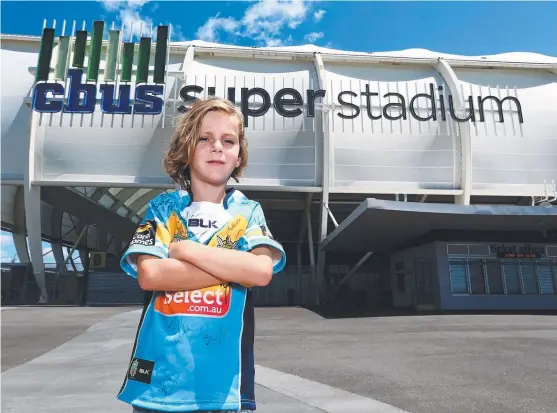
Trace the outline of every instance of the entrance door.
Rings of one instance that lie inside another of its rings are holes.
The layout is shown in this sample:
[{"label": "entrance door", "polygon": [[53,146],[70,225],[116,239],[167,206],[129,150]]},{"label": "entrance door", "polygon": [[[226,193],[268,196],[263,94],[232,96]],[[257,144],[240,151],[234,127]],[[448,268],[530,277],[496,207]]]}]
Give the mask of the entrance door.
[{"label": "entrance door", "polygon": [[434,304],[433,279],[431,260],[427,259],[416,259],[414,265],[416,296],[416,306],[429,306]]}]

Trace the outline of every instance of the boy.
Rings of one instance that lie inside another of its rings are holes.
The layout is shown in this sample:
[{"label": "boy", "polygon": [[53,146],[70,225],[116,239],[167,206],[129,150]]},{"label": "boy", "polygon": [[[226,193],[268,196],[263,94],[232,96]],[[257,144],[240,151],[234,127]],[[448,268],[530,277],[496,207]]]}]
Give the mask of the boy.
[{"label": "boy", "polygon": [[196,101],[179,122],[173,134],[170,147],[164,157],[164,166],[168,174],[182,189],[155,197],[150,203],[145,215],[121,261],[122,270],[136,278],[143,289],[153,294],[143,311],[125,380],[118,394],[118,399],[132,405],[135,412],[242,412],[255,410],[253,345],[254,339],[254,315],[251,287],[267,285],[274,274],[282,270],[285,264],[285,254],[281,245],[272,238],[260,205],[233,189],[225,189],[230,177],[237,181],[247,164],[247,143],[244,135],[243,116],[234,105],[222,98]]}]

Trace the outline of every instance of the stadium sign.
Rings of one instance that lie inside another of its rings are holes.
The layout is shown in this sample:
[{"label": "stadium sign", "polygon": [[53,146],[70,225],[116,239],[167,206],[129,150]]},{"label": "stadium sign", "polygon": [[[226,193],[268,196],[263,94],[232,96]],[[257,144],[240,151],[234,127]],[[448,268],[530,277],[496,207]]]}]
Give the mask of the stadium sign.
[{"label": "stadium sign", "polygon": [[[443,86],[437,86],[438,95],[435,91],[434,83],[428,83],[429,93],[418,93],[411,97],[407,104],[407,98],[403,94],[393,92],[383,94],[382,98],[397,98],[398,102],[390,101],[384,105],[379,104],[380,94],[370,90],[369,84],[365,84],[365,90],[360,91],[359,95],[351,90],[340,91],[337,96],[337,100],[342,107],[348,107],[352,109],[352,114],[336,113],[341,119],[355,119],[365,111],[369,120],[378,120],[382,118],[393,121],[401,119],[408,120],[408,114],[418,121],[426,122],[432,120],[447,121],[447,111],[452,119],[457,122],[485,122],[485,102],[491,100],[496,108],[499,122],[504,122],[503,103],[507,101],[515,103],[519,122],[523,123],[522,107],[520,101],[514,96],[499,97],[490,95],[485,97],[477,96],[477,107],[475,107],[473,96],[468,96],[466,114],[460,116],[454,106],[453,95],[443,96]],[[299,106],[307,106],[307,117],[315,117],[315,101],[319,98],[324,99],[327,91],[321,89],[317,90],[309,89],[305,91],[306,102],[298,90],[291,88],[282,88],[275,93],[272,102],[274,109],[281,117],[297,117],[303,113]],[[249,88],[243,87],[241,91],[240,106],[245,119],[263,116],[271,108],[271,96],[268,91],[261,87]],[[190,93],[202,93],[204,88],[197,85],[185,85],[180,90],[180,96],[184,103],[191,103],[198,99]],[[417,112],[418,98],[426,99],[431,110],[427,116],[422,116]],[[346,95],[354,97],[365,97],[365,105],[363,109],[359,106],[342,98]],[[258,108],[249,108],[249,99],[256,95],[263,101]],[[235,101],[236,91],[235,87],[229,87],[227,91],[227,99]],[[215,96],[215,87],[208,87],[208,96]],[[188,108],[183,105],[178,108],[179,112],[185,112]],[[374,113],[373,106],[380,106],[380,110]],[[295,109],[289,109],[285,106],[296,107]]]},{"label": "stadium sign", "polygon": [[[60,36],[58,40],[58,50],[52,82],[50,76],[54,45],[54,28],[43,28],[32,101],[32,106],[35,111],[43,113],[56,113],[61,112],[82,114],[93,113],[96,108],[98,91],[101,95],[100,104],[101,111],[108,114],[122,114],[157,115],[163,112],[169,41],[168,26],[158,26],[154,62],[154,72],[150,83],[149,70],[152,38],[142,36],[140,40],[134,83],[135,91],[132,99],[131,92],[135,43],[122,41],[121,30],[109,30],[102,83],[98,84],[104,32],[104,21],[95,21],[89,44],[88,63],[85,71],[85,58],[89,33],[85,30],[78,30],[74,36]],[[503,103],[509,100],[509,107],[514,106],[519,122],[524,123],[521,102],[515,96],[478,96],[475,104],[473,96],[467,96],[465,114],[454,108],[453,95],[443,96],[443,87],[429,83],[427,92],[407,97],[399,93],[386,93],[382,95],[370,89],[369,83],[359,93],[349,90],[340,91],[336,98],[343,110],[336,115],[343,119],[354,119],[360,116],[367,116],[371,121],[384,118],[391,121],[412,118],[422,122],[452,119],[457,122],[485,122],[485,102],[489,100],[497,113],[499,122],[504,122]],[[284,88],[275,92],[273,96],[263,88],[250,88],[242,87],[239,105],[247,127],[250,117],[264,116],[272,106],[277,114],[284,117],[296,117],[303,114],[301,107],[306,107],[306,117],[314,117],[316,100],[325,98],[327,91],[309,89],[301,93],[293,88]],[[178,106],[177,110],[182,113],[188,110],[186,105],[198,100],[194,93],[201,93],[205,90],[202,86],[186,84],[180,88],[179,95],[184,104]],[[237,104],[236,88],[229,87],[222,96]],[[347,100],[344,96],[359,97],[365,101],[365,105],[357,105]],[[419,99],[426,100],[429,113],[424,115],[418,107]],[[256,95],[261,102],[257,108],[248,101]],[[215,96],[215,87],[208,87],[207,96]],[[381,98],[390,100],[382,106]],[[350,109],[349,114],[344,113],[345,108]]]},{"label": "stadium sign", "polygon": [[[137,58],[137,67],[134,77],[133,66],[136,43],[123,41],[123,31],[113,29],[108,30],[108,38],[102,79],[99,78],[101,57],[103,53],[104,21],[94,21],[91,35],[84,28],[69,36],[62,35],[58,37],[56,59],[53,63],[55,36],[55,28],[44,28],[42,34],[32,100],[32,106],[35,111],[43,113],[94,113],[97,101],[97,92],[101,93],[100,109],[105,113],[114,114],[132,114],[155,115],[161,113],[164,104],[163,95],[166,78],[169,43],[169,26],[158,25],[154,59],[154,73],[149,80],[149,66],[151,58],[151,37],[140,36]],[[133,79],[135,90],[132,103],[131,89]],[[117,96],[115,84],[119,83]],[[87,66],[85,60],[88,51]],[[51,75],[51,65],[54,69]],[[66,80],[69,83],[66,90]]]}]

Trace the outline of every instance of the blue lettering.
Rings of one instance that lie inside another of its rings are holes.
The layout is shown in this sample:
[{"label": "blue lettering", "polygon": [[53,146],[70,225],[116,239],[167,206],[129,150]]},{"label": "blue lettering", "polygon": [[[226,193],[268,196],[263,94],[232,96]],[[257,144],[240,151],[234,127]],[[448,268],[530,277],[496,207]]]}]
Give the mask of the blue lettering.
[{"label": "blue lettering", "polygon": [[140,114],[153,115],[160,114],[164,103],[162,98],[161,98],[156,95],[163,95],[163,85],[142,85],[136,87],[134,114]]},{"label": "blue lettering", "polygon": [[[69,113],[94,113],[97,99],[97,84],[82,83],[83,71],[79,69],[68,69],[69,88],[66,105],[62,104],[65,93],[64,83],[39,83],[34,87],[32,104],[33,109],[39,112],[54,113],[62,111]],[[117,93],[115,84],[100,84],[99,89],[101,96],[100,107],[102,112],[110,114],[130,114],[135,113],[141,115],[156,115],[162,113],[164,102],[163,98],[164,90],[163,85],[140,85],[135,88],[135,104],[131,104],[131,85],[119,85]],[[53,94],[53,99],[46,98],[49,92]]]},{"label": "blue lettering", "polygon": [[[82,70],[69,69],[68,72],[68,76],[70,81],[68,97],[68,101],[64,109],[67,113],[93,113],[95,108],[97,87],[93,84],[82,84]],[[80,103],[80,99],[81,92],[85,93],[84,103]]]},{"label": "blue lettering", "polygon": [[52,92],[54,96],[59,95],[64,96],[64,88],[63,84],[55,83],[40,83],[36,85],[33,95],[33,100],[32,104],[34,109],[40,112],[52,113],[56,113],[62,110],[63,105],[61,101],[49,101],[46,96],[48,92]]},{"label": "blue lettering", "polygon": [[130,85],[120,85],[118,95],[118,104],[114,106],[115,94],[115,85],[109,84],[104,84],[100,85],[101,96],[101,110],[106,113],[115,114],[132,114],[132,108],[130,104]]}]

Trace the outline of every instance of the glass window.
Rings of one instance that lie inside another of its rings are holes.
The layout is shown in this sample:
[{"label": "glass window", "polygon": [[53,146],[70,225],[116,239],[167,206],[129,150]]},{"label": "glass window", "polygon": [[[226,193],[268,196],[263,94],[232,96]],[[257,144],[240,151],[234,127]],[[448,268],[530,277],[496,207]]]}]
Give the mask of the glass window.
[{"label": "glass window", "polygon": [[466,262],[462,260],[457,260],[453,261],[450,261],[450,271],[451,287],[452,293],[461,294],[468,294],[467,267]]},{"label": "glass window", "polygon": [[538,289],[536,269],[534,261],[521,261],[521,265],[522,281],[524,289],[524,294],[538,294]]},{"label": "glass window", "polygon": [[530,295],[547,294],[557,294],[557,262],[550,260],[523,259],[519,260],[505,260],[478,258],[453,258],[449,260],[450,268],[451,291],[455,294],[469,294],[480,295],[489,294],[493,295],[504,294],[515,295],[526,294]]},{"label": "glass window", "polygon": [[504,271],[505,281],[507,289],[507,294],[521,294],[521,288],[520,279],[519,275],[518,262],[510,261],[506,261],[503,265]]},{"label": "glass window", "polygon": [[555,283],[556,281],[553,272],[551,262],[539,262],[537,266],[539,280],[539,284],[540,294],[556,294],[557,290]]},{"label": "glass window", "polygon": [[470,260],[468,264],[470,277],[471,290],[472,294],[486,294],[484,275],[483,268],[483,262],[480,260]]},{"label": "glass window", "polygon": [[486,270],[488,279],[489,291],[490,294],[504,294],[503,281],[503,277],[501,264],[499,260],[486,260]]}]

